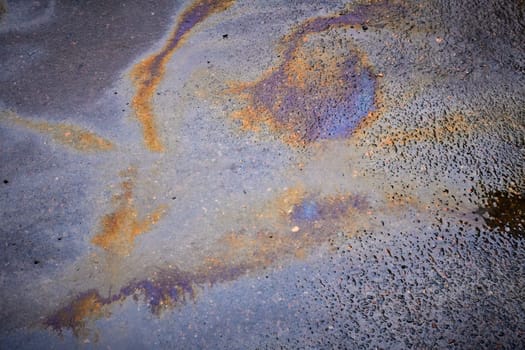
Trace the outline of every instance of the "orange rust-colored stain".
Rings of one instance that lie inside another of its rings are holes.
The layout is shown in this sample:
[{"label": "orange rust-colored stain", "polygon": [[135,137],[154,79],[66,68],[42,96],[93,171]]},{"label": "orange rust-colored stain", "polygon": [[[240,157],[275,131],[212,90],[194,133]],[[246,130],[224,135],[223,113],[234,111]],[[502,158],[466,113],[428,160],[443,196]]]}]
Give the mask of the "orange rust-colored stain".
[{"label": "orange rust-colored stain", "polygon": [[132,106],[135,112],[136,116],[142,127],[144,143],[148,149],[154,152],[164,152],[164,147],[158,133],[152,101],[155,93],[165,73],[166,65],[171,58],[175,51],[181,47],[193,28],[211,15],[228,9],[234,2],[234,0],[198,0],[183,12],[172,34],[163,48],[158,52],[146,58],[137,64],[131,71],[131,77],[136,89],[136,93],[132,99]]},{"label": "orange rust-colored stain", "polygon": [[114,149],[115,147],[110,141],[99,136],[92,132],[73,125],[35,121],[22,118],[14,113],[10,112],[2,112],[0,115],[0,120],[4,120],[15,125],[23,127],[41,133],[49,135],[54,141],[63,145],[81,152],[89,153],[110,151]]},{"label": "orange rust-colored stain", "polygon": [[[212,260],[224,264],[240,264],[244,266],[248,266],[251,270],[257,270],[267,267],[276,262],[285,260],[291,258],[300,258],[305,256],[305,250],[311,249],[315,241],[320,241],[313,236],[307,233],[285,233],[261,231],[254,234],[240,233],[235,232],[227,233],[218,243],[218,248],[224,250],[221,254],[214,256]],[[205,269],[210,270],[210,266],[205,266]]]},{"label": "orange rust-colored stain", "polygon": [[[273,200],[262,210],[258,213],[258,217],[263,220],[278,216],[280,221],[295,227],[299,220],[304,225],[310,225],[321,222],[332,225],[337,223],[341,224],[354,214],[365,211],[368,205],[366,199],[362,196],[357,194],[341,193],[323,196],[310,193],[301,185],[287,189]],[[304,227],[297,227],[302,230]]]},{"label": "orange rust-colored stain", "polygon": [[[383,111],[381,89],[378,79],[380,75],[374,73],[374,69],[365,53],[350,42],[348,38],[339,33],[339,41],[332,36],[322,37],[328,30],[350,27],[364,22],[367,16],[376,11],[374,7],[366,7],[367,11],[360,9],[359,13],[312,18],[302,23],[288,35],[284,37],[280,45],[282,63],[270,69],[254,82],[232,82],[224,92],[235,96],[246,105],[230,114],[231,118],[239,121],[243,130],[258,132],[263,128],[282,137],[283,141],[292,146],[303,146],[321,139],[345,138],[359,130],[365,120],[375,120]],[[360,12],[370,11],[365,16]]]},{"label": "orange rust-colored stain", "polygon": [[249,273],[280,264],[292,259],[304,259],[313,248],[328,241],[330,235],[302,233],[301,234],[260,231],[252,235],[245,232],[229,232],[217,241],[214,252],[204,259],[202,264],[191,271],[180,271],[176,267],[163,269],[147,280],[133,281],[122,287],[118,293],[104,298],[96,291],[82,294],[67,305],[46,319],[45,324],[58,332],[69,327],[77,337],[85,328],[88,320],[93,320],[110,315],[103,312],[103,308],[132,296],[137,300],[140,294],[144,294],[144,300],[149,306],[151,311],[158,315],[164,310],[178,306],[185,302],[188,296],[192,299],[196,298],[198,289],[201,286],[234,280]]},{"label": "orange rust-colored stain", "polygon": [[129,178],[121,183],[121,189],[122,193],[114,196],[113,200],[117,203],[116,209],[112,212],[104,216],[101,221],[101,231],[91,239],[92,243],[102,248],[107,251],[121,256],[129,255],[133,248],[136,237],[151,230],[154,225],[162,218],[166,211],[166,207],[162,205],[157,207],[154,211],[144,216],[141,216],[134,201],[133,189],[134,185],[134,178]]},{"label": "orange rust-colored stain", "polygon": [[[255,82],[247,83],[232,83],[226,93],[234,95],[247,103],[245,107],[232,113],[232,119],[241,121],[241,130],[259,132],[262,126],[268,127],[270,131],[281,134],[285,142],[293,146],[301,146],[321,138],[315,132],[319,133],[324,131],[312,131],[311,125],[319,122],[319,118],[309,117],[314,115],[316,106],[322,106],[326,100],[331,99],[339,102],[343,100],[343,93],[349,84],[344,78],[340,68],[345,58],[340,56],[321,52],[319,48],[305,49],[299,44],[292,58],[283,65],[284,78],[278,82],[273,81],[275,68],[263,74],[261,78]],[[265,86],[272,83],[276,83],[271,92],[271,104],[261,103],[257,96]],[[356,71],[361,71],[365,67],[369,67],[368,60],[364,54],[355,52],[359,62],[356,66]],[[291,102],[297,106],[289,108],[283,106]],[[372,115],[373,111],[368,111],[368,116]],[[290,94],[298,94],[290,98]],[[301,108],[306,104],[306,108]]]},{"label": "orange rust-colored stain", "polygon": [[[121,301],[131,296],[138,300],[140,295],[153,313],[158,315],[164,310],[181,305],[189,298],[194,299],[200,287],[217,283],[232,281],[248,274],[284,264],[294,259],[304,259],[317,247],[329,242],[337,232],[354,230],[360,228],[359,220],[353,220],[366,211],[368,205],[365,199],[357,195],[339,194],[324,196],[308,193],[301,186],[287,190],[270,203],[274,210],[274,214],[282,223],[262,229],[246,230],[225,232],[215,243],[212,249],[205,254],[201,264],[190,270],[184,272],[173,266],[165,268],[161,267],[151,276],[143,280],[133,280],[126,284],[116,293],[103,298],[97,292],[82,294],[65,307],[46,320],[46,325],[60,332],[63,328],[70,328],[77,332],[86,325],[86,319],[92,319],[103,314],[96,311],[105,306]],[[130,183],[125,181],[123,193],[119,200],[130,200],[132,196]],[[300,231],[289,230],[294,224],[301,227]],[[95,312],[82,312],[91,308]],[[96,308],[83,307],[95,304]]]},{"label": "orange rust-colored stain", "polygon": [[426,141],[441,142],[454,135],[460,133],[463,135],[475,131],[476,126],[471,123],[468,123],[464,115],[460,114],[454,114],[437,123],[434,125],[428,126],[405,130],[401,130],[397,129],[391,130],[380,144],[382,146],[386,146],[397,145],[395,146],[405,145],[411,142],[421,142]]},{"label": "orange rust-colored stain", "polygon": [[226,233],[216,244],[216,253],[209,256],[203,270],[212,271],[214,266],[239,264],[243,266],[249,266],[249,270],[256,270],[276,263],[295,258],[301,259],[306,257],[310,250],[328,241],[333,234],[342,231],[352,231],[363,225],[356,218],[368,210],[368,202],[362,197],[357,195],[343,194],[338,194],[327,196],[320,196],[307,193],[302,187],[298,186],[287,190],[270,203],[267,210],[263,210],[259,217],[262,221],[273,215],[280,221],[276,227],[251,233],[247,231]]},{"label": "orange rust-colored stain", "polygon": [[306,189],[301,185],[300,185],[286,189],[267,205],[267,209],[262,211],[259,215],[262,218],[266,218],[274,216],[277,214],[282,217],[287,218],[293,210],[294,206],[300,203],[302,199],[306,196]]},{"label": "orange rust-colored stain", "polygon": [[[338,232],[345,231],[349,232],[362,228],[363,222],[357,219],[369,211],[368,204],[365,198],[358,195],[344,194],[338,194],[323,196],[308,193],[300,185],[287,190],[270,203],[269,208],[273,208],[263,212],[260,218],[265,220],[271,209],[282,223],[277,226],[252,232],[245,230],[234,232],[226,232],[216,243],[213,250],[207,257],[202,265],[196,268],[196,274],[201,276],[195,280],[220,280],[220,275],[225,271],[241,271],[235,276],[227,275],[232,278],[236,278],[249,271],[255,271],[282,263],[292,259],[303,259],[308,256],[311,250],[327,242]],[[301,227],[299,231],[288,229],[295,225]]]},{"label": "orange rust-colored stain", "polygon": [[[92,290],[83,294],[69,305],[57,312],[52,318],[49,323],[59,332],[63,328],[70,328],[75,336],[80,336],[83,332],[86,324],[88,320],[95,320],[108,315],[108,312],[105,312],[104,307],[105,303],[97,291]],[[58,325],[62,327],[54,327]]]}]

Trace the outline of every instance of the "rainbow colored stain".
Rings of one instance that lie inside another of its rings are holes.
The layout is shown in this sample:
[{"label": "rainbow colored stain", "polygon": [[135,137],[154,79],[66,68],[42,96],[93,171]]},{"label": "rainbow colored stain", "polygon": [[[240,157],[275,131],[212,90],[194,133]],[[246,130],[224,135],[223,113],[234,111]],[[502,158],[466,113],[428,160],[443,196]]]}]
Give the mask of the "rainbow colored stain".
[{"label": "rainbow colored stain", "polygon": [[359,195],[343,195],[326,197],[321,199],[311,195],[303,199],[298,203],[294,205],[290,215],[291,221],[298,224],[303,223],[310,223],[325,220],[338,220],[347,216],[353,210],[365,211],[368,207],[368,203],[366,199]]},{"label": "rainbow colored stain", "polygon": [[118,293],[102,296],[98,290],[94,289],[81,293],[68,304],[44,320],[44,326],[48,327],[61,334],[64,329],[70,329],[75,336],[83,335],[89,322],[104,317],[110,317],[109,307],[114,303],[122,302],[130,296],[136,301],[142,300],[154,315],[160,315],[162,311],[176,306],[195,298],[198,289],[206,285],[233,280],[245,274],[252,265],[243,263],[232,266],[216,264],[209,261],[196,272],[190,272],[182,271],[175,267],[160,270],[147,279],[133,280],[121,288]]},{"label": "rainbow colored stain", "polygon": [[211,15],[225,10],[233,4],[235,0],[198,0],[183,12],[171,36],[163,48],[158,52],[148,57],[136,64],[131,73],[131,77],[136,88],[136,92],[132,100],[132,106],[141,125],[143,130],[143,137],[145,145],[150,151],[157,152],[164,152],[164,147],[158,133],[152,101],[155,93],[164,75],[166,65],[176,50],[181,47],[187,37],[193,28]]},{"label": "rainbow colored stain", "polygon": [[[241,277],[290,260],[305,258],[312,249],[329,241],[332,236],[341,230],[351,231],[353,226],[357,226],[355,218],[365,213],[370,208],[366,198],[358,195],[344,194],[325,196],[310,194],[299,188],[293,188],[283,193],[270,203],[274,209],[272,214],[280,220],[280,225],[257,229],[253,232],[242,230],[235,232],[225,232],[215,243],[212,251],[207,252],[200,265],[189,271],[183,271],[175,266],[161,267],[147,278],[131,280],[121,287],[117,293],[102,296],[98,290],[92,289],[80,294],[68,304],[46,319],[44,325],[60,333],[65,329],[71,329],[75,335],[81,334],[89,322],[109,315],[110,306],[131,297],[146,304],[152,313],[158,315],[163,311],[177,306],[195,298],[198,291],[204,287],[235,280]],[[295,225],[299,225],[300,230],[289,230]]]},{"label": "rainbow colored stain", "polygon": [[[110,306],[131,297],[148,305],[151,313],[158,314],[196,297],[198,291],[206,286],[235,280],[243,276],[292,260],[305,258],[314,249],[328,242],[341,231],[349,234],[369,225],[370,206],[366,198],[355,194],[322,195],[308,192],[299,187],[285,191],[268,204],[269,211],[257,212],[256,222],[263,223],[244,230],[224,232],[209,251],[203,253],[202,263],[184,271],[174,266],[162,266],[147,278],[134,279],[123,284],[118,291],[104,296],[95,288],[82,293],[45,320],[44,325],[60,333],[65,329],[71,329],[75,335],[80,334],[89,321],[108,316]],[[348,137],[369,116],[377,110],[378,86],[372,66],[363,52],[347,41],[334,52],[319,45],[319,38],[328,30],[363,24],[372,16],[377,15],[384,7],[365,6],[356,8],[352,13],[308,20],[283,39],[282,64],[268,72],[258,82],[233,84],[228,93],[237,94],[247,102],[246,107],[234,113],[233,117],[240,119],[246,129],[258,130],[262,125],[280,133],[287,142],[294,145],[302,145],[320,140]],[[198,1],[184,12],[171,38],[160,52],[140,62],[132,72],[138,90],[132,103],[143,126],[146,146],[153,151],[163,151],[163,146],[156,132],[152,104],[152,97],[164,73],[166,63],[194,26],[212,14],[227,9],[234,1]],[[103,218],[104,230],[92,241],[111,253],[129,254],[136,236],[148,231],[160,218],[163,212],[161,207],[141,221],[133,201],[132,187],[134,175],[130,174],[122,185],[122,194],[115,198],[117,209]],[[120,236],[125,238],[123,251]]]},{"label": "rainbow colored stain", "polygon": [[134,193],[135,179],[137,175],[136,169],[130,168],[120,174],[125,179],[121,184],[121,193],[113,196],[113,201],[117,207],[111,212],[103,216],[101,223],[101,230],[92,238],[91,242],[96,245],[102,248],[109,253],[118,256],[129,256],[134,247],[136,237],[142,234],[149,232],[158,221],[160,221],[165,214],[167,209],[166,205],[159,205],[151,212],[146,215],[141,215],[135,202]]},{"label": "rainbow colored stain", "polygon": [[306,21],[283,39],[282,63],[264,74],[259,81],[248,83],[232,83],[227,92],[236,95],[246,102],[246,106],[232,114],[233,118],[241,121],[243,130],[259,131],[262,126],[280,134],[287,143],[294,145],[303,145],[320,140],[345,138],[351,135],[365,118],[376,110],[377,86],[376,76],[365,54],[345,38],[345,45],[331,51],[316,36],[329,30],[364,24],[367,17],[377,12],[374,6],[358,8],[355,12],[335,16],[316,18]]},{"label": "rainbow colored stain", "polygon": [[73,125],[61,123],[53,123],[45,121],[39,121],[23,118],[11,111],[0,111],[0,121],[9,123],[9,124],[26,128],[26,129],[46,135],[56,142],[73,150],[85,153],[92,153],[107,152],[115,150],[116,146],[110,141],[86,129]]},{"label": "rainbow colored stain", "polygon": [[46,319],[43,323],[47,326],[61,334],[63,328],[67,328],[71,329],[74,335],[78,337],[84,333],[84,328],[89,320],[97,319],[104,316],[104,306],[108,305],[111,301],[100,296],[99,292],[95,290],[89,290],[80,294],[75,300]]}]

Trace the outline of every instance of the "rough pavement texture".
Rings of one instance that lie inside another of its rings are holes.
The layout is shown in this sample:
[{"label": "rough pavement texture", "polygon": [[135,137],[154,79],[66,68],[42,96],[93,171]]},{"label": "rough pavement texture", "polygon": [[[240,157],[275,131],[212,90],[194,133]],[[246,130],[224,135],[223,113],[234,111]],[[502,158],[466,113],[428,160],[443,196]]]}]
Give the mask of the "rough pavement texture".
[{"label": "rough pavement texture", "polygon": [[284,1],[205,0],[172,2],[164,1],[22,1],[0,2],[0,320],[0,348],[36,349],[41,348],[329,348],[525,348],[525,49],[525,3],[521,1],[418,2]]}]

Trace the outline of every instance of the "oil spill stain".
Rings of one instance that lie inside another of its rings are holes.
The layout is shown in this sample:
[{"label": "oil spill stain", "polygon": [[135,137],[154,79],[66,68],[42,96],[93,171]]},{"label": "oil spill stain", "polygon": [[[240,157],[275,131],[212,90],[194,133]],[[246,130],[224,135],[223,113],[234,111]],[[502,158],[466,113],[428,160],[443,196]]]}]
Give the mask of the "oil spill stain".
[{"label": "oil spill stain", "polygon": [[114,211],[104,216],[101,220],[101,231],[93,237],[91,242],[109,252],[121,256],[125,256],[130,254],[134,246],[135,238],[140,235],[150,231],[155,224],[162,218],[166,211],[166,206],[162,205],[158,206],[155,210],[146,215],[139,215],[139,211],[135,202],[133,190],[135,185],[136,170],[132,169],[122,174],[125,178],[121,185],[121,193],[113,197],[113,202],[117,205]]},{"label": "oil spill stain", "polygon": [[104,152],[116,149],[112,142],[99,136],[92,132],[73,125],[35,121],[26,119],[19,116],[12,112],[0,112],[0,120],[4,121],[13,125],[23,127],[36,132],[48,135],[56,142],[75,150],[86,153]]},{"label": "oil spill stain", "polygon": [[484,206],[479,209],[478,213],[484,216],[486,225],[493,230],[497,229],[502,232],[506,232],[519,237],[525,237],[525,193],[517,194],[499,191],[495,191],[486,194],[484,201]]},{"label": "oil spill stain", "polygon": [[377,77],[366,55],[345,38],[344,43],[333,51],[318,38],[319,34],[334,29],[363,25],[368,18],[378,14],[382,8],[378,6],[364,6],[355,8],[353,12],[329,17],[309,19],[282,40],[282,63],[264,74],[258,81],[247,83],[234,83],[226,90],[227,94],[236,95],[246,103],[245,107],[232,113],[231,118],[240,121],[242,130],[258,131],[264,126],[282,136],[285,142],[294,146],[300,146],[320,140],[345,138],[351,135],[365,119],[372,119],[377,117],[381,100]]},{"label": "oil spill stain", "polygon": [[399,130],[401,129],[392,129],[384,138],[380,144],[382,146],[403,146],[413,142],[431,141],[436,142],[442,142],[450,139],[451,136],[459,134],[464,135],[474,132],[476,127],[474,124],[468,122],[466,116],[462,114],[452,114],[454,115],[447,116],[442,120],[434,125],[409,129]]},{"label": "oil spill stain", "polygon": [[[358,227],[359,223],[352,227],[352,217],[359,215],[368,207],[365,198],[350,195],[332,196],[324,197],[306,194],[300,190],[290,190],[276,201],[291,206],[291,210],[284,212],[277,208],[276,214],[285,221],[285,226],[302,225],[300,230],[288,230],[262,229],[250,233],[246,230],[227,232],[217,240],[213,248],[200,265],[190,271],[182,271],[176,267],[161,268],[148,278],[139,280],[132,280],[121,288],[118,292],[104,297],[94,289],[80,295],[67,305],[45,320],[44,325],[60,333],[64,329],[71,329],[75,335],[79,333],[89,321],[109,315],[99,311],[116,302],[121,302],[131,296],[137,301],[141,300],[147,304],[152,313],[159,314],[164,310],[172,308],[196,297],[199,289],[216,284],[235,280],[252,272],[256,272],[295,259],[304,259],[311,250],[329,241],[337,231],[336,228],[349,231]],[[327,225],[314,225],[314,223],[324,223]]]},{"label": "oil spill stain", "polygon": [[75,301],[65,307],[49,318],[45,320],[46,325],[60,333],[62,328],[68,328],[72,330],[73,334],[77,337],[83,335],[85,326],[87,322],[105,316],[110,316],[105,309],[104,311],[104,306],[107,305],[107,301],[95,290],[90,290],[78,296]]},{"label": "oil spill stain", "polygon": [[290,214],[291,218],[294,223],[309,223],[323,221],[329,221],[338,220],[347,216],[352,210],[365,211],[368,207],[368,203],[364,197],[357,195],[340,195],[327,197],[320,200],[314,196],[309,196],[305,198],[299,203],[294,206]]},{"label": "oil spill stain", "polygon": [[176,26],[171,36],[165,45],[161,50],[138,63],[131,71],[131,77],[136,88],[136,92],[132,100],[132,106],[142,127],[144,143],[149,150],[156,152],[163,152],[164,148],[163,144],[158,134],[152,102],[153,97],[165,73],[165,68],[167,63],[177,49],[181,47],[187,37],[193,28],[200,23],[213,14],[218,13],[227,9],[234,3],[234,0],[198,0],[182,13]]}]

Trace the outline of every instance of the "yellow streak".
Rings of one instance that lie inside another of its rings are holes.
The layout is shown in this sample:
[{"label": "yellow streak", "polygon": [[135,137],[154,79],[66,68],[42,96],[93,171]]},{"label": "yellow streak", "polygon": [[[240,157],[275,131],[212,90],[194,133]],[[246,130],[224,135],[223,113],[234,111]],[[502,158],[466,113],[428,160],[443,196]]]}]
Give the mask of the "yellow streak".
[{"label": "yellow streak", "polygon": [[116,147],[110,141],[92,132],[73,125],[30,120],[22,118],[14,113],[9,111],[0,112],[0,120],[38,132],[48,135],[56,142],[78,151],[88,153],[110,151]]}]

